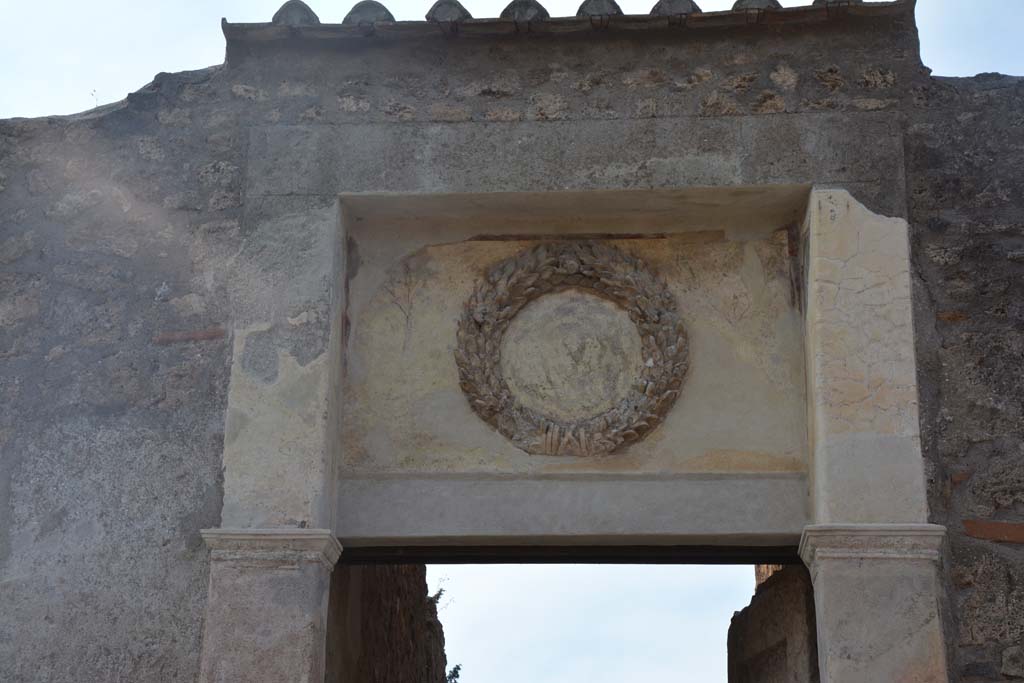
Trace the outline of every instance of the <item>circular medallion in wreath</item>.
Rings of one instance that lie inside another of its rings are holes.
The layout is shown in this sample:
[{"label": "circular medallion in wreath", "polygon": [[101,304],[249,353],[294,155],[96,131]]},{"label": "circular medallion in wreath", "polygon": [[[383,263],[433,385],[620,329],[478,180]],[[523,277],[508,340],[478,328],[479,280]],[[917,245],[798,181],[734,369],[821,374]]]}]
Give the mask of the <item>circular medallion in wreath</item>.
[{"label": "circular medallion in wreath", "polygon": [[662,280],[639,259],[603,242],[587,241],[544,242],[493,265],[475,286],[458,324],[455,356],[461,386],[474,412],[527,453],[584,457],[612,454],[645,437],[663,421],[679,393],[688,367],[688,338],[672,294]]}]

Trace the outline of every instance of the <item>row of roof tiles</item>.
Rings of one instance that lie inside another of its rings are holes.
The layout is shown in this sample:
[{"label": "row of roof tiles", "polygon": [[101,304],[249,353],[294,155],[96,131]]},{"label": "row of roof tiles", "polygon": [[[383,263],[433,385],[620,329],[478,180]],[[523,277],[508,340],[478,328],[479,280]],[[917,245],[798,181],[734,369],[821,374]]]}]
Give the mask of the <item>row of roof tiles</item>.
[{"label": "row of roof tiles", "polygon": [[[343,19],[342,25],[356,25],[395,22],[394,17],[384,5],[374,0],[360,0]],[[288,0],[273,17],[272,24],[295,27],[319,25],[319,19],[309,6],[300,0]],[[549,13],[538,0],[512,0],[499,15],[501,19],[523,22],[541,21],[549,18]],[[473,17],[458,0],[437,0],[426,14],[426,21],[450,24],[469,20]],[[659,16],[682,16],[702,12],[695,0],[658,0],[649,14]],[[612,17],[624,14],[615,0],[583,0],[577,12],[577,17]],[[778,0],[735,0],[732,11],[747,11],[783,9]],[[863,0],[813,0],[813,5],[843,6],[863,4]]]}]

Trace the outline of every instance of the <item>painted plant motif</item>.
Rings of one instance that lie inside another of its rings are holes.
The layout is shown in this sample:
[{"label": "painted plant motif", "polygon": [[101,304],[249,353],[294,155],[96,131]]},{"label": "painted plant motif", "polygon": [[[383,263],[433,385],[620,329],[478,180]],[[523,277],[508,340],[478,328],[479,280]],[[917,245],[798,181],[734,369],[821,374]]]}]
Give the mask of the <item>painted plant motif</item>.
[{"label": "painted plant motif", "polygon": [[[532,454],[582,456],[609,455],[645,437],[662,422],[679,394],[688,368],[688,338],[674,298],[666,286],[641,260],[607,244],[594,241],[545,242],[493,265],[477,284],[465,307],[458,326],[455,356],[461,386],[475,413],[522,449]],[[611,408],[595,416],[569,421],[552,418],[522,405],[514,395],[502,374],[500,360],[502,339],[513,318],[530,302],[544,295],[575,288],[602,297],[623,309],[638,329],[644,366],[626,396]]]}]

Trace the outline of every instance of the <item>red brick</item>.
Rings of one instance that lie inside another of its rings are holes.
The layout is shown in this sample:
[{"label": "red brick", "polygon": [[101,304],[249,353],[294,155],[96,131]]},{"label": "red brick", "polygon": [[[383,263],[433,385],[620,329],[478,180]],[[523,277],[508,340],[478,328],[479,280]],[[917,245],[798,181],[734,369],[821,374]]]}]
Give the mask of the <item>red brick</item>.
[{"label": "red brick", "polygon": [[984,520],[964,520],[964,527],[967,534],[972,537],[986,540],[1024,544],[1024,523],[1001,522]]},{"label": "red brick", "polygon": [[972,472],[956,472],[951,475],[950,479],[953,486],[956,487],[968,480],[969,480],[972,475]]}]

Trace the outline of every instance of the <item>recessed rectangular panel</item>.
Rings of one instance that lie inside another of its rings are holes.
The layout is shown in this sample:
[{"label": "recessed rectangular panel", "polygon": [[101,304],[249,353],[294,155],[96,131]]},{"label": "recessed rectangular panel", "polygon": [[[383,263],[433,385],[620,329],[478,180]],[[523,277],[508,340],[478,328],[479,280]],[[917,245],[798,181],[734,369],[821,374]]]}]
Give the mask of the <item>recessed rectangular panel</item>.
[{"label": "recessed rectangular panel", "polygon": [[[727,500],[730,476],[736,477],[736,496],[759,490],[756,476],[788,475],[801,491],[807,466],[803,343],[791,229],[807,198],[804,187],[771,189],[469,195],[355,196],[342,198],[348,257],[341,411],[339,534],[353,538],[378,536],[383,528],[402,539],[402,515],[371,524],[352,507],[353,496],[364,501],[394,490],[396,480],[452,481],[438,489],[457,497],[460,483],[504,479],[503,495],[515,497],[507,478],[559,480],[558,489],[611,510],[622,503],[607,496],[644,500],[653,475],[669,477],[657,487],[662,516],[686,513],[686,501],[672,501],[672,477],[723,475],[712,498]],[[505,503],[506,524],[458,525],[453,535],[517,529],[519,536],[544,535],[543,513],[517,519],[515,504]],[[726,508],[721,523],[703,525],[709,535],[744,528],[729,516],[757,517],[745,506]],[[776,526],[760,530],[777,538],[805,509],[802,495]],[[635,518],[636,534],[672,535],[665,519],[647,530],[641,514]],[[631,521],[595,528],[593,536],[629,535]],[[582,514],[570,535],[586,538],[588,514]],[[441,520],[417,519],[444,537]],[[690,523],[684,535],[699,537],[702,523]],[[765,495],[778,495],[778,484],[764,484]],[[557,517],[551,517],[550,534],[560,534]]]}]

